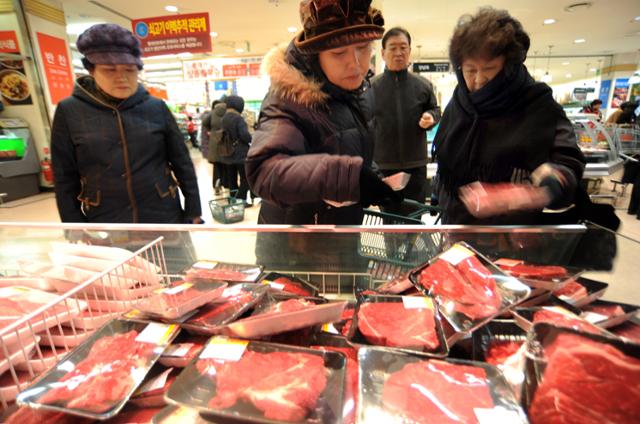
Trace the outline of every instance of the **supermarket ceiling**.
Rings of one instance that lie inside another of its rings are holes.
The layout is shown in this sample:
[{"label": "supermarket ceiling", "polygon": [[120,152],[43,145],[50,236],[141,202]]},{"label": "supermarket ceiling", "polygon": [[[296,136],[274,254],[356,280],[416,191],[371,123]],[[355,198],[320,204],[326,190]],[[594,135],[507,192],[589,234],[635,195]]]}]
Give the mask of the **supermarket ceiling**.
[{"label": "supermarket ceiling", "polygon": [[[532,39],[531,56],[547,56],[552,44],[551,56],[608,55],[625,52],[640,52],[640,0],[493,0],[480,2],[471,0],[374,0],[374,4],[383,10],[387,27],[402,25],[413,34],[413,59],[446,57],[447,45],[454,25],[462,14],[475,12],[479,6],[489,4],[494,7],[506,9],[522,22]],[[212,56],[247,55],[261,55],[274,45],[292,38],[292,30],[300,28],[298,13],[298,0],[62,0],[70,31],[78,33],[92,23],[113,22],[129,28],[131,19],[172,14],[164,9],[169,6],[178,7],[178,13],[209,12],[212,30],[218,35],[213,40]],[[569,66],[565,60],[554,60],[550,67],[564,67],[559,72],[583,73],[590,67],[597,66],[598,58],[576,59]],[[546,67],[545,59],[540,59],[537,66]],[[546,19],[554,19],[556,23],[544,25]],[[581,2],[582,6],[568,7]]]}]

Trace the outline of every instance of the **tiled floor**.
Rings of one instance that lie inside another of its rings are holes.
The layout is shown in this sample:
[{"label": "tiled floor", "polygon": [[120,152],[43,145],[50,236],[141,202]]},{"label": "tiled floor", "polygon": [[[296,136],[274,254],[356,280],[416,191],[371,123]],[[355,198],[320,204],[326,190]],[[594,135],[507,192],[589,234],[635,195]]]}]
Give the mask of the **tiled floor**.
[{"label": "tiled floor", "polygon": [[[613,273],[590,273],[591,277],[608,282],[610,286],[606,296],[608,299],[640,304],[640,288],[636,285],[640,274],[640,243],[622,238],[618,242],[618,255]],[[36,196],[0,205],[0,222],[60,222],[53,193],[43,193]],[[205,246],[210,252],[220,256],[220,261],[231,252],[241,250],[246,252],[246,260],[250,261],[254,259],[252,246],[255,242],[255,236],[250,233],[243,233],[232,240],[226,240],[222,244],[218,239],[215,243],[210,236],[203,240],[198,234],[193,240],[197,247]],[[202,203],[203,217],[208,224],[215,224],[209,211],[208,201],[213,198],[213,190],[211,182],[212,167],[198,152],[192,151],[195,166],[198,177]],[[626,207],[631,190],[628,187],[626,197],[618,199],[617,206],[617,212],[622,221],[621,234],[634,240],[640,240],[640,220],[626,213]],[[244,221],[234,225],[249,225],[256,224],[259,210],[259,206],[246,209]],[[603,187],[610,187],[610,183],[604,183]]]}]

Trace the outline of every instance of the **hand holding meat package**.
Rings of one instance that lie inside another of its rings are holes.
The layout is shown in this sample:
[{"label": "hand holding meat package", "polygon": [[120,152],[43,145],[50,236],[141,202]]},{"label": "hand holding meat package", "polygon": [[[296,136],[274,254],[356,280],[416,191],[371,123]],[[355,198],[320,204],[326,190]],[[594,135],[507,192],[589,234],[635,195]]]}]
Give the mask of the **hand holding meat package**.
[{"label": "hand holding meat package", "polygon": [[214,336],[205,347],[197,360],[186,368],[169,390],[168,397],[172,402],[199,410],[206,415],[233,418],[247,422],[312,422],[335,423],[342,415],[342,399],[344,387],[346,361],[343,354],[269,343],[253,342]]},{"label": "hand holding meat package", "polygon": [[360,385],[358,412],[359,422],[410,423],[422,424],[469,423],[527,423],[526,418],[513,393],[504,380],[501,373],[493,366],[482,363],[469,361],[428,359],[422,356],[400,352],[367,347],[359,349]]},{"label": "hand holding meat package", "polygon": [[546,207],[550,200],[549,194],[546,189],[527,184],[519,184],[503,183],[495,184],[475,182],[460,188],[460,198],[470,214],[478,218],[483,218],[514,213],[522,211],[535,210],[541,210]]},{"label": "hand holding meat package", "polygon": [[436,257],[426,265],[419,267],[411,273],[411,280],[418,288],[434,297],[439,305],[440,311],[457,331],[469,332],[479,327],[528,297],[532,290],[514,277],[509,276],[468,245],[464,243],[458,243]]},{"label": "hand holding meat package", "polygon": [[438,310],[432,298],[427,296],[413,296],[409,297],[395,296],[365,295],[360,298],[356,308],[355,320],[348,335],[348,339],[355,344],[366,344],[412,350],[427,353],[434,356],[445,357],[448,352],[447,346]]},{"label": "hand holding meat package", "polygon": [[528,350],[526,367],[527,379],[524,396],[531,424],[575,423],[586,424],[614,423],[619,424],[637,423],[640,414],[640,345],[626,342],[621,339],[579,332],[571,329],[561,328],[542,323],[535,325],[528,341]]},{"label": "hand holding meat package", "polygon": [[46,373],[32,386],[18,395],[18,404],[97,419],[108,419],[119,412],[179,330],[178,326],[125,320],[113,320],[93,335],[89,339],[66,356],[64,361]]}]

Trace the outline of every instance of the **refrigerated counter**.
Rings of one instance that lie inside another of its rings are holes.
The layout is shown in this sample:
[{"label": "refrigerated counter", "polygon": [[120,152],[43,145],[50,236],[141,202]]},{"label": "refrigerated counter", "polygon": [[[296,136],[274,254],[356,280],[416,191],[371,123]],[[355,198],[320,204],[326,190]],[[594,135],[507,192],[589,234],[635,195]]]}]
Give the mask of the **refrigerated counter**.
[{"label": "refrigerated counter", "polygon": [[39,182],[40,165],[32,136],[27,122],[18,118],[0,118],[0,193],[7,193],[2,200],[6,202],[30,196],[40,193]]}]

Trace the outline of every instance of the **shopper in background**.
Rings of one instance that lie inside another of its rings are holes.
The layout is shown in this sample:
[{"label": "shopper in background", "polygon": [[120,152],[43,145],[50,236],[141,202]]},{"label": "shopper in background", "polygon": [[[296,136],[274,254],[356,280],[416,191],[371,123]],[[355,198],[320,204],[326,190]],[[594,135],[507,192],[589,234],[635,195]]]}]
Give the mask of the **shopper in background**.
[{"label": "shopper in background", "polygon": [[198,138],[199,137],[200,150],[205,158],[208,158],[209,140],[209,132],[208,128],[211,115],[211,110],[205,110],[199,117],[201,124]]},{"label": "shopper in background", "polygon": [[[77,40],[78,51],[84,55],[82,62],[91,75],[78,78],[72,96],[63,100],[57,107],[53,123],[51,144],[57,206],[62,222],[167,223],[201,222],[201,208],[195,171],[182,135],[173,116],[162,100],[152,97],[138,81],[138,73],[142,68],[141,53],[138,41],[130,31],[113,24],[99,24],[88,28]],[[185,209],[180,205],[179,188],[185,197]]]},{"label": "shopper in background", "polygon": [[[375,118],[375,141],[374,160],[384,175],[388,176],[400,172],[410,173],[411,179],[402,193],[404,197],[424,203],[427,195],[426,190],[427,181],[426,166],[428,161],[426,131],[434,126],[440,118],[440,113],[431,83],[424,78],[409,71],[411,48],[411,36],[405,28],[395,27],[386,32],[382,40],[382,56],[386,65],[384,73],[372,79],[371,89],[365,93],[372,105]],[[385,212],[405,214],[400,208],[385,207]]]},{"label": "shopper in background", "polygon": [[603,102],[599,99],[594,99],[596,100],[591,101],[589,105],[585,106],[581,111],[582,113],[589,114],[593,114],[597,115],[597,120],[600,121],[602,120],[602,114],[601,107]]},{"label": "shopper in background", "polygon": [[337,224],[360,225],[363,217],[362,207],[399,198],[380,178],[372,168],[373,152],[373,135],[370,112],[362,95],[372,52],[372,41],[382,37],[384,20],[379,11],[370,7],[371,1],[305,0],[299,5],[303,29],[287,47],[277,47],[266,56],[262,66],[271,79],[270,90],[262,105],[259,122],[247,160],[247,174],[253,191],[263,199],[259,220],[263,224]]},{"label": "shopper in background", "polygon": [[216,194],[220,194],[222,187],[228,187],[226,167],[220,160],[220,156],[218,152],[222,125],[222,118],[226,111],[226,105],[223,99],[213,101],[209,120],[206,121],[206,128],[209,133],[209,145],[207,157],[208,161],[213,165],[213,186]]},{"label": "shopper in background", "polygon": [[190,114],[188,117],[187,128],[187,130],[192,147],[196,148],[200,148],[197,142],[197,128],[194,121],[193,122],[193,118]]},{"label": "shopper in background", "polygon": [[[460,19],[450,43],[449,54],[459,82],[444,113],[435,141],[438,169],[440,204],[443,208],[443,222],[447,224],[489,224],[494,225],[513,224],[534,225],[540,223],[542,206],[557,208],[570,205],[584,169],[585,160],[577,145],[572,126],[561,107],[554,101],[551,90],[545,83],[536,83],[523,65],[531,42],[520,23],[503,10],[483,8],[474,16],[465,16]],[[476,181],[491,183],[531,183],[544,188],[545,204],[526,212],[514,213],[506,211],[484,219],[476,218],[467,210],[460,197],[460,188]]]},{"label": "shopper in background", "polygon": [[[226,97],[225,101],[226,105],[226,112],[222,119],[222,127],[223,137],[227,137],[232,143],[233,147],[232,154],[226,157],[221,157],[220,160],[227,165],[229,188],[232,192],[237,191],[236,197],[244,201],[249,207],[252,203],[247,203],[247,195],[249,188],[244,167],[251,140],[251,136],[249,132],[247,124],[241,114],[244,110],[244,99],[236,95],[231,95]],[[238,179],[240,183],[238,186]]]}]

